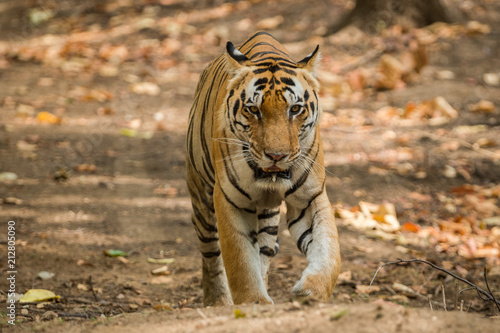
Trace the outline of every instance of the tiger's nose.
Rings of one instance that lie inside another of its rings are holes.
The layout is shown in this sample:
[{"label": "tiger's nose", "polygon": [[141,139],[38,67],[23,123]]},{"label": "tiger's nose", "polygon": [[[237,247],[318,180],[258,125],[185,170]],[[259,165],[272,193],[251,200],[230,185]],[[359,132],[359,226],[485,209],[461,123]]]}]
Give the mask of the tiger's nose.
[{"label": "tiger's nose", "polygon": [[265,155],[272,160],[276,162],[277,162],[288,156],[288,154],[278,153],[271,153],[265,152]]}]

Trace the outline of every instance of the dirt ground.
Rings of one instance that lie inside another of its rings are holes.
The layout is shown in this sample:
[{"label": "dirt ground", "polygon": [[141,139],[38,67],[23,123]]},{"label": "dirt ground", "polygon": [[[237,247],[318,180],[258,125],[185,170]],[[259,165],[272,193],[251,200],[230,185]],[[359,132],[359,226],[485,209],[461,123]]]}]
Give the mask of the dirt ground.
[{"label": "dirt ground", "polygon": [[[193,331],[216,332],[328,332],[332,331],[367,332],[452,332],[493,331],[499,326],[498,312],[491,302],[482,301],[474,291],[457,292],[466,287],[449,276],[424,265],[388,266],[381,270],[371,290],[365,289],[380,264],[398,259],[422,258],[442,266],[485,289],[483,268],[488,269],[490,290],[500,299],[499,255],[493,250],[483,255],[464,255],[461,229],[455,232],[457,243],[416,240],[403,232],[375,233],[338,220],[342,255],[342,277],[328,304],[293,299],[290,290],[307,264],[282,224],[280,231],[280,252],[270,265],[269,294],[276,304],[272,306],[252,305],[221,308],[202,308],[201,263],[196,236],[190,220],[191,208],[185,180],[185,140],[187,117],[198,78],[205,65],[223,51],[227,39],[239,45],[254,31],[266,28],[299,59],[321,44],[325,115],[322,130],[328,175],[327,188],[332,204],[356,211],[359,202],[393,203],[400,225],[409,222],[423,228],[444,228],[441,221],[499,216],[499,193],[487,196],[488,212],[469,210],[459,192],[475,187],[495,189],[500,183],[500,126],[500,86],[484,78],[485,72],[500,75],[500,5],[494,1],[455,1],[473,19],[490,26],[491,33],[445,35],[427,46],[428,62],[419,74],[396,89],[347,88],[341,83],[357,76],[338,72],[372,50],[377,39],[351,29],[330,37],[319,37],[332,19],[341,16],[353,3],[349,1],[319,1],[312,7],[309,1],[223,1],[127,0],[78,2],[71,0],[34,1],[4,0],[0,5],[0,175],[10,171],[16,179],[0,179],[0,271],[7,277],[7,221],[16,221],[16,292],[21,295],[30,289],[48,289],[61,296],[56,302],[18,304],[15,327],[7,323],[6,308],[0,308],[0,330],[60,332],[189,332]],[[442,95],[458,112],[457,117],[437,125],[426,122],[404,125],[385,122],[376,111],[387,105],[403,109],[408,102],[419,103]],[[487,99],[497,107],[490,112],[471,112],[471,105]],[[353,69],[375,70],[380,57],[376,55]],[[400,54],[399,43],[407,37],[401,34],[392,38],[395,56]],[[2,277],[0,302],[6,304],[8,284]],[[110,249],[127,252],[127,258],[105,255]],[[173,258],[169,264],[148,263],[148,259]],[[56,274],[46,281],[36,276],[43,271]],[[151,272],[166,265],[164,275]],[[398,289],[398,284],[410,287],[411,291]],[[489,225],[482,232],[495,230]],[[447,149],[449,142],[458,145]]]}]

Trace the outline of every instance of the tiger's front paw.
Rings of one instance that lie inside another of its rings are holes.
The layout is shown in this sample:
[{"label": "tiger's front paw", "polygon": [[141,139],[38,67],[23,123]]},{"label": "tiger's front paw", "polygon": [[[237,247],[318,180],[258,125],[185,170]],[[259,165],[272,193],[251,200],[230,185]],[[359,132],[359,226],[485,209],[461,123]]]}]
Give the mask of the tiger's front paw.
[{"label": "tiger's front paw", "polygon": [[233,294],[234,305],[235,304],[255,303],[262,304],[274,304],[273,300],[266,294],[255,293],[249,292],[246,292],[242,293],[237,293]]},{"label": "tiger's front paw", "polygon": [[296,296],[301,297],[311,297],[320,301],[327,302],[332,294],[336,279],[336,277],[334,278],[329,274],[303,274],[302,278],[298,281],[292,289],[292,293]]}]

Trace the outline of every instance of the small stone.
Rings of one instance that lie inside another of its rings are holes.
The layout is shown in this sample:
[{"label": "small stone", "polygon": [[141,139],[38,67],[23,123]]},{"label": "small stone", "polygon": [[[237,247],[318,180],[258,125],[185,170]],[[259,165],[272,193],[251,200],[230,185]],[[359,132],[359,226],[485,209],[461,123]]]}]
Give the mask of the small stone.
[{"label": "small stone", "polygon": [[42,280],[47,280],[53,278],[55,275],[55,273],[44,271],[42,271],[38,273],[37,276],[39,278]]},{"label": "small stone", "polygon": [[445,165],[445,168],[443,172],[443,175],[448,178],[456,178],[457,174],[457,172],[455,168],[449,165]]},{"label": "small stone", "polygon": [[4,199],[4,203],[6,204],[17,205],[21,205],[23,204],[23,200],[18,198],[12,197],[8,197]]}]

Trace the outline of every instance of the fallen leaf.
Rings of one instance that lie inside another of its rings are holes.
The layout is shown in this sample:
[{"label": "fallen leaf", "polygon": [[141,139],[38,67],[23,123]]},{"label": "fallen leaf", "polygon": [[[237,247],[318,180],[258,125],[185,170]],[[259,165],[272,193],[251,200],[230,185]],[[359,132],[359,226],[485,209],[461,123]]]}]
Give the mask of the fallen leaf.
[{"label": "fallen leaf", "polygon": [[500,75],[496,73],[484,73],[483,75],[483,79],[486,84],[492,86],[499,86],[500,84]]},{"label": "fallen leaf", "polygon": [[416,296],[416,292],[412,289],[409,287],[400,283],[395,282],[394,284],[393,282],[392,288],[394,291],[401,292],[407,296],[414,297]]},{"label": "fallen leaf", "polygon": [[464,135],[475,134],[483,132],[488,131],[488,126],[486,125],[474,125],[470,126],[464,125],[463,126],[459,126],[454,128],[454,132],[460,135]]},{"label": "fallen leaf", "polygon": [[235,318],[244,318],[246,317],[246,313],[245,313],[239,309],[234,309],[234,314]]},{"label": "fallen leaf", "polygon": [[55,273],[44,271],[42,271],[38,273],[37,276],[39,278],[42,280],[47,280],[53,278],[55,275]]},{"label": "fallen leaf", "polygon": [[87,291],[89,290],[89,286],[86,284],[78,283],[76,287],[77,287],[78,290]]},{"label": "fallen leaf", "polygon": [[111,250],[106,250],[104,251],[104,255],[111,257],[127,256],[129,255],[125,252],[120,250],[116,250],[110,249]]},{"label": "fallen leaf", "polygon": [[338,281],[341,282],[350,282],[352,279],[352,273],[349,269],[348,271],[341,272],[338,277]]},{"label": "fallen leaf", "polygon": [[489,226],[500,226],[500,216],[491,216],[493,217],[489,217],[482,220],[483,222],[484,223]]},{"label": "fallen leaf", "polygon": [[165,304],[164,304],[155,304],[153,307],[154,310],[159,311],[170,311],[174,309],[169,305]]},{"label": "fallen leaf", "polygon": [[148,263],[159,264],[167,264],[165,265],[171,264],[175,262],[175,258],[162,258],[158,259],[152,258],[148,258],[147,261]]},{"label": "fallen leaf", "polygon": [[172,282],[173,282],[173,278],[169,276],[159,275],[161,276],[156,276],[151,279],[151,284],[168,284]]},{"label": "fallen leaf", "polygon": [[374,85],[378,89],[394,89],[401,86],[401,84],[405,84],[401,81],[403,74],[403,66],[400,61],[393,56],[389,54],[384,54],[380,59],[378,67],[378,72],[379,76]]},{"label": "fallen leaf", "polygon": [[468,21],[466,25],[466,33],[470,35],[487,34],[491,33],[491,29],[488,24],[484,24],[477,21]]},{"label": "fallen leaf", "polygon": [[349,313],[349,309],[340,309],[336,311],[332,311],[330,314],[330,321],[336,321],[340,319]]},{"label": "fallen leaf", "polygon": [[404,295],[393,295],[388,298],[388,299],[393,302],[404,305],[408,304],[410,302],[408,297]]},{"label": "fallen leaf", "polygon": [[37,148],[37,146],[38,145],[29,143],[23,140],[19,140],[16,144],[16,148],[21,151],[26,151],[30,152],[31,151],[35,151]]},{"label": "fallen leaf", "polygon": [[160,88],[157,84],[150,82],[141,82],[139,83],[135,83],[130,86],[130,89],[133,93],[143,95],[156,96],[160,94]]},{"label": "fallen leaf", "polygon": [[54,319],[58,318],[58,314],[56,312],[52,311],[47,311],[43,313],[41,317],[41,320],[46,321],[54,320]]},{"label": "fallen leaf", "polygon": [[48,290],[42,289],[30,289],[23,295],[19,301],[19,303],[39,302],[43,301],[47,301],[61,298],[53,292]]},{"label": "fallen leaf", "polygon": [[38,123],[43,124],[61,124],[62,119],[59,117],[53,114],[48,112],[43,111],[38,113],[36,118]]},{"label": "fallen leaf", "polygon": [[174,187],[170,186],[165,186],[167,187],[159,187],[153,190],[153,193],[157,195],[163,195],[167,197],[176,197],[178,194],[178,189]]},{"label": "fallen leaf", "polygon": [[260,20],[257,24],[257,28],[261,30],[272,30],[277,28],[280,24],[284,22],[284,17],[280,15]]},{"label": "fallen leaf", "polygon": [[495,105],[493,102],[486,100],[481,100],[476,104],[469,105],[469,108],[471,112],[477,112],[488,113],[493,113],[491,112],[495,111]]},{"label": "fallen leaf", "polygon": [[356,293],[359,294],[369,294],[371,293],[380,291],[380,287],[376,286],[362,285],[356,285]]},{"label": "fallen leaf", "polygon": [[93,173],[97,171],[97,167],[95,165],[91,164],[80,164],[76,166],[75,167],[75,171],[80,172]]},{"label": "fallen leaf", "polygon": [[17,174],[16,174],[12,172],[1,172],[0,175],[0,181],[13,181],[17,179],[18,178]]},{"label": "fallen leaf", "polygon": [[151,273],[154,275],[169,275],[172,273],[168,270],[168,266],[164,266],[151,270]]},{"label": "fallen leaf", "polygon": [[452,107],[449,103],[444,97],[440,96],[439,96],[433,99],[433,105],[436,110],[440,112],[445,116],[451,119],[457,118],[458,116],[458,111]]},{"label": "fallen leaf", "polygon": [[79,266],[84,266],[95,267],[93,266],[95,265],[90,262],[86,260],[82,259],[78,259],[77,264]]},{"label": "fallen leaf", "polygon": [[138,133],[138,131],[134,129],[124,128],[123,128],[120,130],[120,134],[124,136],[131,137],[136,137]]},{"label": "fallen leaf", "polygon": [[120,256],[116,258],[118,259],[117,260],[124,264],[129,264],[130,262],[127,258]]},{"label": "fallen leaf", "polygon": [[15,197],[8,197],[3,200],[4,204],[18,205],[22,205],[23,204],[23,200]]},{"label": "fallen leaf", "polygon": [[418,233],[421,229],[420,226],[411,222],[408,222],[404,223],[401,229],[401,230],[410,232],[414,233]]}]

